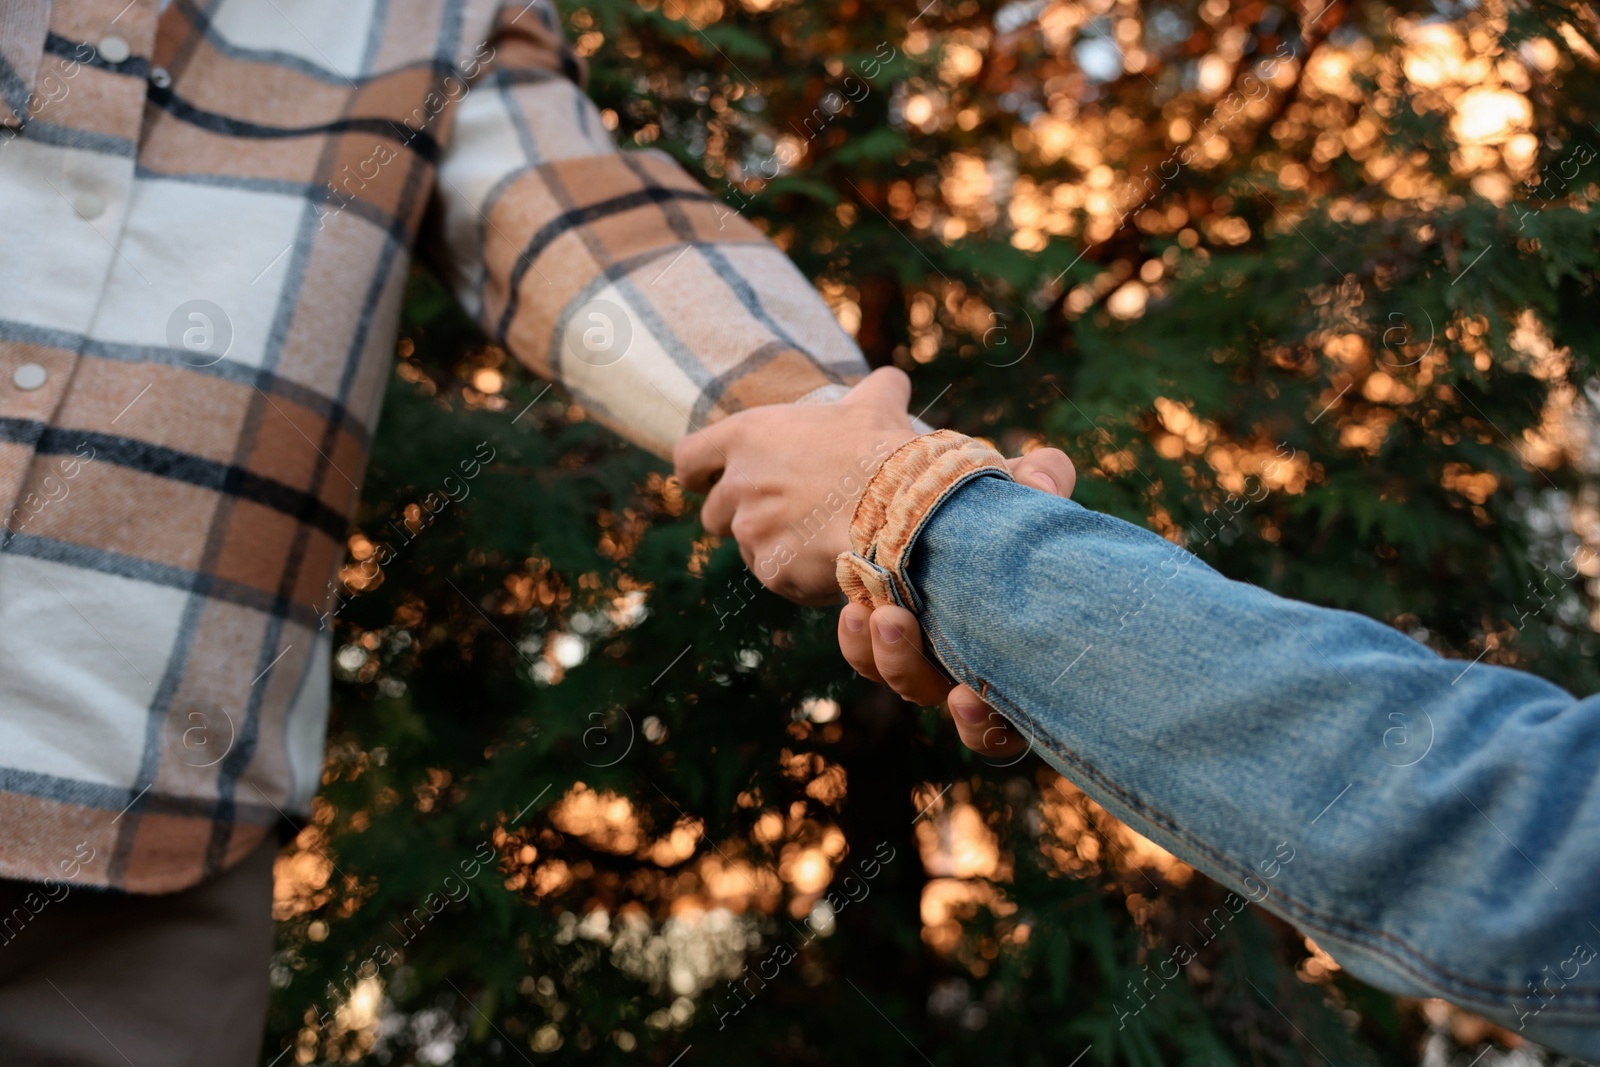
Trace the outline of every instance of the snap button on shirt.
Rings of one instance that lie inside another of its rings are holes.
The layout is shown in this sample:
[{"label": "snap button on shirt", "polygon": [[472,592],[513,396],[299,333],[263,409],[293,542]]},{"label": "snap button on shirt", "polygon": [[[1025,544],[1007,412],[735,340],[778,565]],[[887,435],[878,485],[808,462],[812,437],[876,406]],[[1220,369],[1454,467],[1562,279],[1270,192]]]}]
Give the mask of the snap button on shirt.
[{"label": "snap button on shirt", "polygon": [[113,34],[103,37],[98,45],[98,51],[101,57],[106,61],[113,64],[119,64],[130,58],[131,50],[127,41],[121,37]]},{"label": "snap button on shirt", "polygon": [[30,362],[19,365],[13,373],[13,383],[20,391],[33,391],[44,385],[48,377],[48,371],[40,364]]},{"label": "snap button on shirt", "polygon": [[104,198],[98,194],[90,192],[78,194],[74,201],[73,206],[78,215],[86,220],[92,220],[99,217],[105,212],[107,204]]}]

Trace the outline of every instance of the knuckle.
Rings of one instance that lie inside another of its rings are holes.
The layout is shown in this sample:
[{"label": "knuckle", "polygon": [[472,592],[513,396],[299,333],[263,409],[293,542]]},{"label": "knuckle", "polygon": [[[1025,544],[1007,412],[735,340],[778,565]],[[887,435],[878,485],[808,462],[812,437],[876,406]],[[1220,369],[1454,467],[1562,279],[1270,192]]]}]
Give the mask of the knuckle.
[{"label": "knuckle", "polygon": [[924,681],[918,669],[919,665],[902,647],[878,658],[878,666],[885,676],[898,691],[909,690],[920,690]]},{"label": "knuckle", "polygon": [[741,509],[735,512],[728,525],[731,534],[743,545],[747,543],[754,543],[759,532],[759,522],[750,516],[748,510]]}]

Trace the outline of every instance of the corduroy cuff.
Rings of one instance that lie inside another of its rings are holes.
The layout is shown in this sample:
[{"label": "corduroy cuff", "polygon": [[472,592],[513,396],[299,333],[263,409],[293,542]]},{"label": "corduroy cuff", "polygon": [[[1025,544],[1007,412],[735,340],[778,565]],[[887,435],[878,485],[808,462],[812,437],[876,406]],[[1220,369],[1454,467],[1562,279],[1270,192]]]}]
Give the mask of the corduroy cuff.
[{"label": "corduroy cuff", "polygon": [[942,430],[912,439],[889,456],[868,483],[854,511],[849,532],[852,551],[836,557],[838,583],[850,600],[870,609],[893,602],[917,612],[918,606],[904,569],[906,555],[928,517],[954,491],[974,477],[996,475],[1011,479],[1003,457],[988,445],[951,430]]}]

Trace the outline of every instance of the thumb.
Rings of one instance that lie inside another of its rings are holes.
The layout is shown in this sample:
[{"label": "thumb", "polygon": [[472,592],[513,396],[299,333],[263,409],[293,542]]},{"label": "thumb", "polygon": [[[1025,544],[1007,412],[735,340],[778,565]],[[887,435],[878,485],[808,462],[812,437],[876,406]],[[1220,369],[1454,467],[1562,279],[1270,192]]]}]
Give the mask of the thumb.
[{"label": "thumb", "polygon": [[909,376],[897,367],[885,367],[874,371],[861,381],[839,402],[843,405],[890,409],[902,415],[908,410],[912,389]]},{"label": "thumb", "polygon": [[1064,498],[1070,498],[1075,487],[1076,479],[1075,467],[1067,456],[1058,449],[1043,447],[1006,461],[1014,479],[1019,483],[1031,486]]}]

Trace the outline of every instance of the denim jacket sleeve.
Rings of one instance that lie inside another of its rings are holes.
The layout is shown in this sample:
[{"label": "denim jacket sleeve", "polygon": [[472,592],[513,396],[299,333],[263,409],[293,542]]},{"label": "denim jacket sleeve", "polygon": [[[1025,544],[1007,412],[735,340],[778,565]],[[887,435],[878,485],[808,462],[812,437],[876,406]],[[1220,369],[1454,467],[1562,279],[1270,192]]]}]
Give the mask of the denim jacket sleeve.
[{"label": "denim jacket sleeve", "polygon": [[1287,600],[1222,575],[1152,532],[1011,482],[984,447],[948,432],[918,439],[886,462],[859,507],[840,578],[857,601],[900,603],[918,614],[929,642],[946,668],[1027,733],[1042,756],[1108,810],[1197,868],[1313,936],[1352,974],[1395,993],[1449,999],[1544,1044],[1591,1060],[1600,1054],[1600,696],[1580,699],[1529,673],[1441,657],[1391,628],[1362,616]]}]

